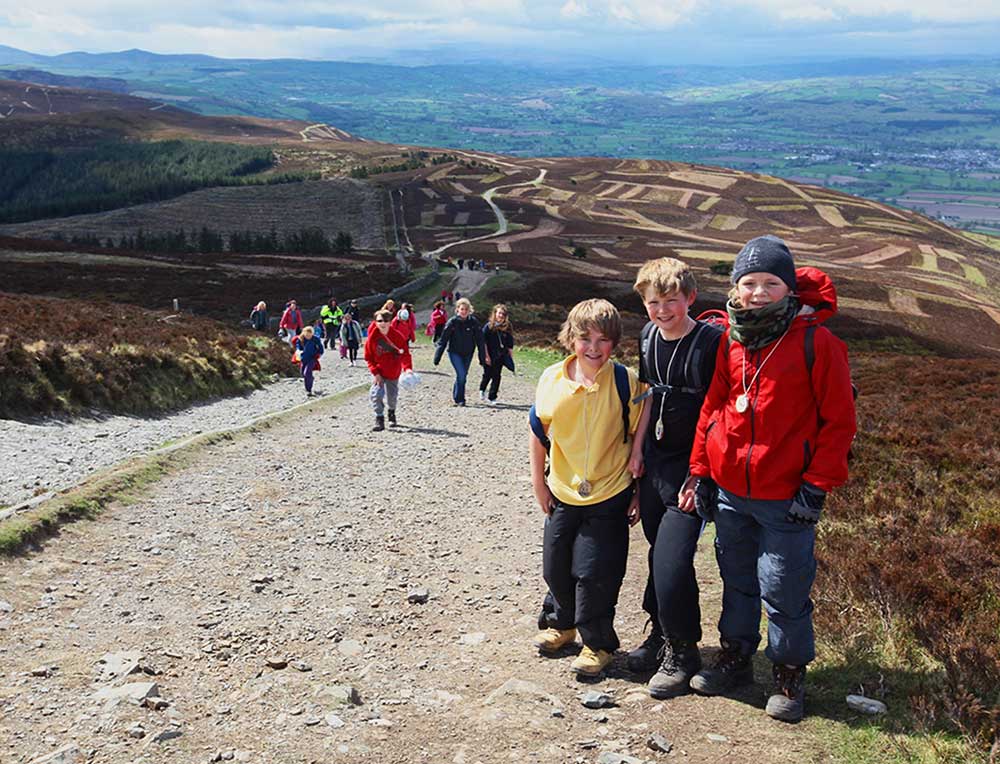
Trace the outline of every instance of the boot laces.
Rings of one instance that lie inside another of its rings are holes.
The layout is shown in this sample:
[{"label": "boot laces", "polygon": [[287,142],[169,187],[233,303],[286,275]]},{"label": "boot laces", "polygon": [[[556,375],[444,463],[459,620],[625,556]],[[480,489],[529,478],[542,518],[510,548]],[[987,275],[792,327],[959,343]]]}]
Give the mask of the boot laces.
[{"label": "boot laces", "polygon": [[782,694],[791,699],[797,697],[804,683],[805,673],[802,667],[791,667],[776,663],[773,667],[773,673],[776,689]]},{"label": "boot laces", "polygon": [[725,645],[716,658],[714,665],[714,669],[718,671],[727,672],[735,670],[745,665],[746,659],[741,653],[738,647]]},{"label": "boot laces", "polygon": [[660,672],[671,675],[677,672],[681,667],[681,656],[687,643],[677,640],[665,639],[659,651],[657,656],[660,661]]}]

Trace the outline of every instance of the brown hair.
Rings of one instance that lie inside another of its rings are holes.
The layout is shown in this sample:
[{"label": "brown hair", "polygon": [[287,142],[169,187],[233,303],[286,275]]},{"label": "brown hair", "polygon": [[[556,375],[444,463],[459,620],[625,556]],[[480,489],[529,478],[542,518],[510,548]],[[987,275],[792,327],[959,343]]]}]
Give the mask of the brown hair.
[{"label": "brown hair", "polygon": [[438,300],[433,304],[433,308],[436,309],[442,309],[444,306],[444,302],[440,300]]},{"label": "brown hair", "polygon": [[393,319],[393,315],[391,311],[386,309],[379,309],[374,315],[374,319],[377,321],[390,321]]},{"label": "brown hair", "polygon": [[569,351],[573,352],[573,344],[576,339],[587,336],[590,331],[595,329],[611,340],[616,347],[622,336],[621,318],[618,309],[605,299],[594,298],[580,302],[571,309],[558,334],[558,342]]},{"label": "brown hair", "polygon": [[[509,309],[505,304],[499,303],[494,306],[491,312],[489,322],[489,326],[494,329],[498,329],[502,331],[511,331],[511,326],[509,316]],[[502,309],[505,313],[505,318],[502,324],[498,323],[496,319],[497,312]]]},{"label": "brown hair", "polygon": [[697,292],[697,284],[694,276],[687,264],[675,258],[664,257],[645,262],[638,271],[634,285],[634,290],[645,300],[647,291],[651,288],[659,295],[664,295],[679,291],[687,298]]}]

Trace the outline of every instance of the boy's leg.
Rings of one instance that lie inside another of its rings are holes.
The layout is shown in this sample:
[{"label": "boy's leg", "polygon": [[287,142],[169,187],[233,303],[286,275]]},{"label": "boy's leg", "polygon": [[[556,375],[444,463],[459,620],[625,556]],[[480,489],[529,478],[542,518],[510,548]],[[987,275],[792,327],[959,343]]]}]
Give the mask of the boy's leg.
[{"label": "boy's leg", "polygon": [[789,501],[768,502],[755,502],[755,515],[762,526],[758,571],[761,594],[768,617],[768,643],[765,653],[773,663],[789,666],[804,666],[816,658],[812,618],[813,603],[809,595],[817,572],[814,553],[815,527],[791,522],[786,519]]},{"label": "boy's leg", "polygon": [[595,651],[600,650],[613,653],[620,645],[613,623],[618,596],[625,573],[628,553],[629,530],[626,512],[632,493],[630,488],[616,496],[594,505],[574,508],[582,517],[582,523],[574,541],[572,575],[576,582],[576,622],[584,645]]},{"label": "boy's leg", "polygon": [[757,571],[760,543],[761,528],[745,501],[719,488],[718,509],[715,516],[716,530],[715,553],[723,583],[723,605],[718,628],[723,641],[739,646],[741,654],[751,655],[755,652],[760,640],[759,632],[761,607],[761,595]]},{"label": "boy's leg", "polygon": [[653,552],[653,570],[654,586],[661,629],[668,638],[694,643],[700,642],[702,637],[699,592],[694,565],[694,558],[704,522],[694,513],[684,513],[676,507],[669,507],[662,518]]},{"label": "boy's leg", "polygon": [[370,389],[370,398],[375,415],[378,419],[384,416],[384,407],[385,385],[380,385],[373,383]]},{"label": "boy's leg", "polygon": [[392,423],[395,424],[395,411],[397,406],[399,385],[398,379],[393,380],[385,379],[386,399],[386,403]]},{"label": "boy's leg", "polygon": [[578,507],[567,506],[557,501],[554,509],[545,522],[543,541],[543,576],[548,588],[539,623],[540,628],[572,629],[576,624],[576,582],[573,576],[573,547],[580,525],[581,515]]},{"label": "boy's leg", "polygon": [[718,507],[715,516],[716,530],[715,553],[723,583],[723,604],[719,624],[721,651],[716,657],[712,666],[704,668],[691,679],[690,687],[701,694],[716,695],[753,681],[751,657],[758,645],[761,602],[757,571],[761,529],[753,516],[748,503],[720,488],[718,494]]}]

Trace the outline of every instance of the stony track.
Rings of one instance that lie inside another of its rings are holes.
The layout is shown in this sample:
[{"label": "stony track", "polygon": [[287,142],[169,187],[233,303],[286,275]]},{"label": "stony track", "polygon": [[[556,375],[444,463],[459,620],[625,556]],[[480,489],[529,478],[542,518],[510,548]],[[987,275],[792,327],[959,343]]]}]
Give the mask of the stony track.
[{"label": "stony track", "polygon": [[[0,762],[260,762],[381,762],[424,763],[684,761],[688,762],[819,761],[810,722],[791,728],[764,719],[760,686],[737,699],[680,698],[666,703],[653,701],[619,658],[606,678],[594,685],[579,683],[568,671],[571,653],[552,660],[540,657],[529,647],[543,587],[540,572],[541,514],[531,499],[525,444],[525,413],[533,392],[525,379],[506,377],[499,406],[449,407],[450,377],[443,367],[424,373],[424,385],[400,399],[400,428],[373,435],[366,395],[318,401],[265,430],[206,447],[192,464],[158,483],[133,505],[114,507],[97,519],[67,526],[38,551],[0,562]],[[618,611],[620,631],[629,644],[639,639],[645,543],[634,528],[630,568]],[[713,635],[719,594],[714,562],[705,554],[700,561],[707,634]],[[615,707],[590,710],[579,699],[588,689],[609,693]],[[645,745],[654,732],[671,741],[672,753],[655,753]],[[417,367],[427,366],[427,349],[416,351]]]}]

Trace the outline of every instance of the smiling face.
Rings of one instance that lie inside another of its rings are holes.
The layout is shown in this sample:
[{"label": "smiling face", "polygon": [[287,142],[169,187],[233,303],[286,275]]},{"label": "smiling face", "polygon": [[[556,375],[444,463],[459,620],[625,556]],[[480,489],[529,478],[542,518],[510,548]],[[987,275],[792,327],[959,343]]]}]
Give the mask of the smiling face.
[{"label": "smiling face", "polygon": [[471,311],[469,305],[463,303],[456,306],[456,313],[460,318],[465,319],[469,316]]},{"label": "smiling face", "polygon": [[782,299],[791,292],[788,286],[781,278],[773,274],[765,272],[754,272],[743,275],[736,284],[738,298],[743,308],[759,308]]},{"label": "smiling face", "polygon": [[664,339],[678,339],[689,329],[688,311],[696,298],[696,293],[686,296],[679,290],[664,294],[658,293],[655,288],[649,286],[644,297],[644,303],[649,320],[656,325]]},{"label": "smiling face", "polygon": [[576,336],[573,341],[573,351],[581,368],[591,377],[609,360],[615,345],[614,341],[601,332],[598,328],[589,328],[585,334]]}]

